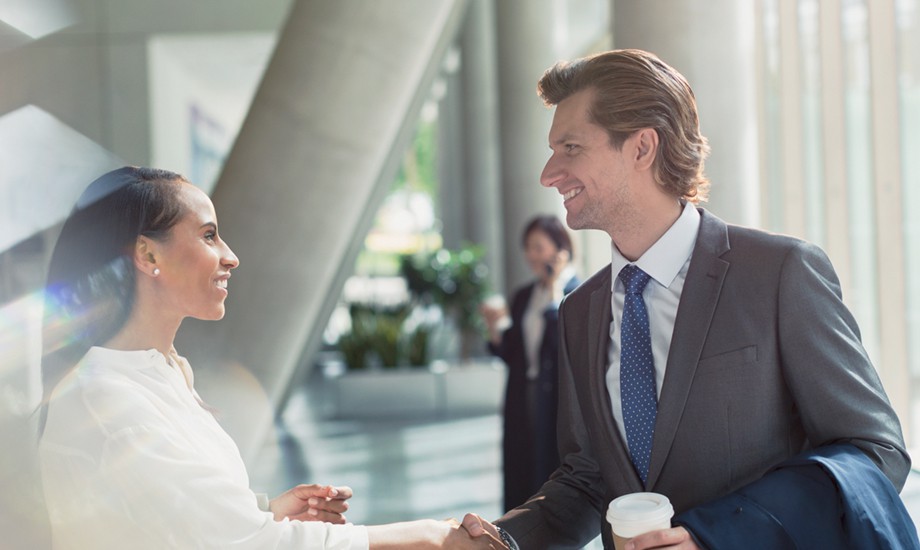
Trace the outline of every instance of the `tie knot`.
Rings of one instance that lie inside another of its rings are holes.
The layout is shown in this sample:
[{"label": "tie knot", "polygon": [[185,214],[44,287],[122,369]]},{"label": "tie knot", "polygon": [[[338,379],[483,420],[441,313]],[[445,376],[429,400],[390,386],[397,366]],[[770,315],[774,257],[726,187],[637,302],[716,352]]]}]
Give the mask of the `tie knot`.
[{"label": "tie knot", "polygon": [[626,265],[619,274],[619,278],[623,282],[627,294],[641,294],[650,279],[649,275],[639,268],[633,265]]}]

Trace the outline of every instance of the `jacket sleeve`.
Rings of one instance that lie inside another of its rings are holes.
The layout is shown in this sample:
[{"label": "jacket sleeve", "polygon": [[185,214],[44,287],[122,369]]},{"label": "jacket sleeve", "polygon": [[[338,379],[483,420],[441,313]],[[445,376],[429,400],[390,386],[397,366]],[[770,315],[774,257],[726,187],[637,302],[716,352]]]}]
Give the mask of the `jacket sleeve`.
[{"label": "jacket sleeve", "polygon": [[778,292],[778,330],[783,376],[794,399],[812,447],[841,442],[850,442],[864,452],[890,480],[897,490],[903,486],[910,467],[910,459],[906,451],[900,424],[883,388],[876,370],[870,361],[862,344],[855,319],[843,303],[838,280],[829,260],[819,247],[801,241],[796,247],[791,248],[783,263]]},{"label": "jacket sleeve", "polygon": [[[601,510],[606,500],[602,490],[604,486],[590,443],[576,394],[564,336],[560,340],[558,434],[561,465],[539,492],[526,503],[503,516],[496,524],[507,530],[522,548],[581,548],[598,535],[602,519]],[[559,333],[564,335],[564,306],[559,314]]]}]

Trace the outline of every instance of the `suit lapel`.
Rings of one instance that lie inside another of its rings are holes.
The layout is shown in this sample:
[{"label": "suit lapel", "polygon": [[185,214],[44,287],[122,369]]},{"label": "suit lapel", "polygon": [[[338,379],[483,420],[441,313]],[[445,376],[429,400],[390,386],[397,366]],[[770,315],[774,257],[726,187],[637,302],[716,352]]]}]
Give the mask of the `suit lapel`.
[{"label": "suit lapel", "polygon": [[729,249],[727,227],[722,221],[701,209],[701,219],[699,232],[679,303],[669,351],[667,367],[659,401],[647,487],[653,487],[665,463],[676,433],[701,353],[729,265],[719,257]]},{"label": "suit lapel", "polygon": [[636,492],[642,490],[640,479],[634,468],[626,450],[626,446],[614,421],[606,381],[606,374],[608,367],[609,332],[612,319],[611,304],[611,277],[609,267],[606,275],[591,295],[588,324],[589,329],[588,342],[590,389],[594,406],[594,413],[606,436],[602,442],[592,442],[596,447],[597,459],[601,462],[612,461],[616,469],[621,475],[626,492]]}]

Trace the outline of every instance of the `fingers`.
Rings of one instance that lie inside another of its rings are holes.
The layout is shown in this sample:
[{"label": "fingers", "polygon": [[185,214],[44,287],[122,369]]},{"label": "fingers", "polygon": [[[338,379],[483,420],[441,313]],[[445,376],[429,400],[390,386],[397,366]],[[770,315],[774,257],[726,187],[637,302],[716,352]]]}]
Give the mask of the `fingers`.
[{"label": "fingers", "polygon": [[297,497],[305,500],[312,497],[343,500],[347,500],[353,496],[353,492],[351,488],[346,486],[339,486],[337,487],[328,485],[308,484],[302,484],[296,486],[291,490]]},{"label": "fingers", "polygon": [[338,524],[343,524],[347,522],[344,513],[350,508],[346,501],[353,496],[352,488],[345,486],[336,487],[327,485],[309,484],[301,484],[293,488],[276,500],[278,504],[272,506],[276,517],[279,521],[282,517],[304,521],[319,521]]},{"label": "fingers", "polygon": [[342,513],[326,511],[318,508],[308,508],[307,510],[299,514],[289,516],[289,519],[295,520],[321,522],[336,524],[343,524],[347,523],[347,519]]},{"label": "fingers", "polygon": [[481,536],[486,532],[484,527],[482,524],[483,521],[477,514],[469,513],[465,515],[461,525],[473,538]]},{"label": "fingers", "polygon": [[307,500],[307,504],[310,509],[334,513],[343,513],[349,509],[349,505],[345,500],[337,499],[331,499],[312,497]]},{"label": "fingers", "polygon": [[349,499],[353,496],[353,492],[351,488],[347,486],[340,486],[336,487],[330,486],[326,486],[327,493],[326,497],[330,499],[345,500]]},{"label": "fingers", "polygon": [[306,504],[298,513],[287,516],[291,519],[295,519],[303,521],[318,521],[339,524],[343,524],[347,522],[344,513],[349,509],[349,505],[344,499],[338,498],[311,497],[306,500]]},{"label": "fingers", "polygon": [[697,547],[686,529],[682,527],[652,531],[636,537],[627,542],[625,546],[625,550],[637,550],[665,548],[676,550],[685,550],[696,549]]},{"label": "fingers", "polygon": [[[487,531],[483,524],[483,520],[474,514],[467,514],[464,518],[463,524],[459,524],[454,520],[447,520],[453,526],[450,533],[444,544],[444,548],[451,549],[473,549],[496,550],[507,550],[507,548],[497,535],[493,535]],[[478,535],[470,534],[467,524],[472,528],[477,525],[480,531]]]},{"label": "fingers", "polygon": [[505,548],[497,529],[493,524],[483,519],[476,514],[470,513],[465,515],[461,525],[469,534],[472,538],[476,539],[481,537],[484,540],[488,540],[492,544],[498,543],[497,548]]}]

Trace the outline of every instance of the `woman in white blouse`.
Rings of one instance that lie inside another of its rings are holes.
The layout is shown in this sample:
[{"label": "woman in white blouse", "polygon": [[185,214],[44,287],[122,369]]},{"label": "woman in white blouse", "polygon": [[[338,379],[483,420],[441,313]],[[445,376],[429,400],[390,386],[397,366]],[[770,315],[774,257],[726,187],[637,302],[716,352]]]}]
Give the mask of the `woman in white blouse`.
[{"label": "woman in white blouse", "polygon": [[178,548],[251,549],[286,548],[334,549],[423,548],[501,548],[500,541],[473,541],[456,522],[427,520],[368,527],[346,524],[343,516],[351,490],[346,487],[300,485],[274,499],[261,501],[249,488],[247,474],[237,448],[194,391],[192,369],[173,347],[173,339],[184,317],[216,321],[223,317],[231,272],[240,262],[219,235],[214,208],[208,196],[175,173],[148,168],[126,167],[104,174],[87,188],[61,230],[49,267],[44,333],[42,432],[39,449],[45,495],[55,549]]}]

